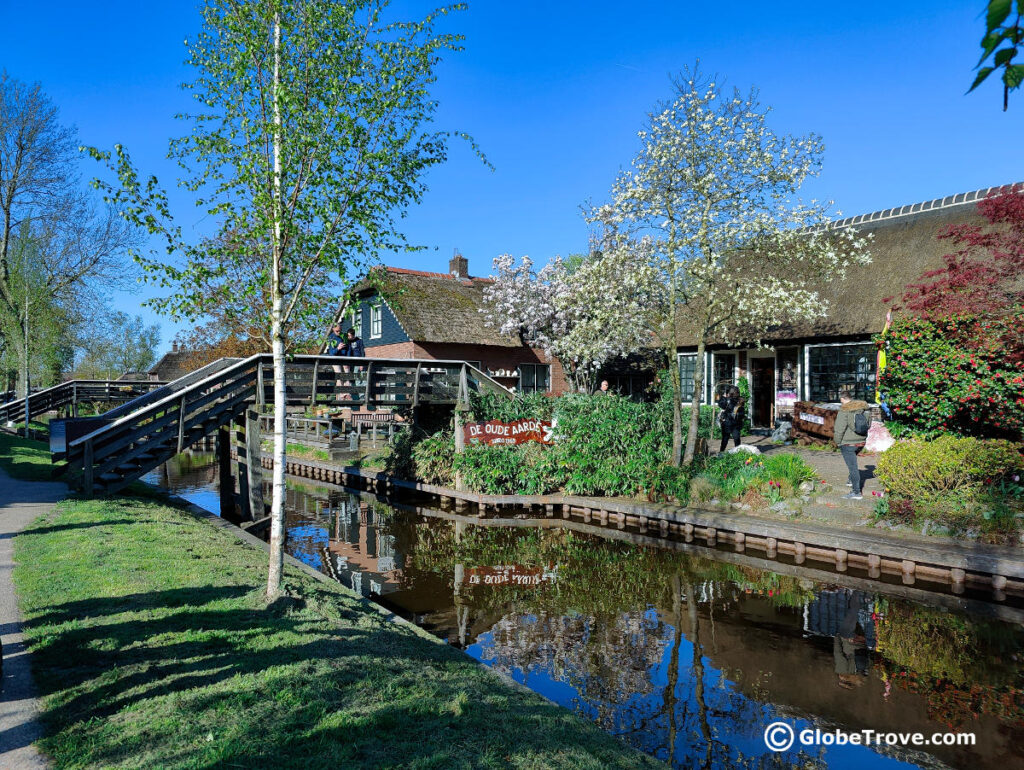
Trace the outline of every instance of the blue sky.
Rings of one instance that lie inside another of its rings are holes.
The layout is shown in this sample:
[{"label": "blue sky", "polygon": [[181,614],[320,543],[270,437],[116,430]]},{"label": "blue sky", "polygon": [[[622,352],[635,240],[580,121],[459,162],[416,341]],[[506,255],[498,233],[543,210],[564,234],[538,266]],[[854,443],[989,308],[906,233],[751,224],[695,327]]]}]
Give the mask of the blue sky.
[{"label": "blue sky", "polygon": [[[440,103],[439,126],[471,133],[495,168],[487,170],[464,143],[453,146],[449,163],[430,174],[427,199],[404,221],[408,237],[431,251],[387,260],[401,266],[444,271],[455,247],[468,257],[472,274],[488,274],[492,258],[506,252],[539,260],[584,249],[587,230],[579,214],[582,202],[603,200],[619,169],[633,158],[645,114],[670,94],[669,76],[695,60],[740,88],[759,86],[762,102],[775,108],[769,124],[779,133],[816,132],[825,138],[824,173],[805,187],[806,196],[832,200],[846,216],[1024,179],[1021,156],[1016,150],[1024,124],[1024,93],[1003,113],[996,79],[966,97],[980,49],[982,1],[824,3],[796,2],[504,2],[479,0],[449,19],[448,29],[465,34],[465,52],[451,55],[441,68],[435,94]],[[165,186],[173,186],[175,167],[164,159],[168,139],[183,131],[172,115],[188,105],[178,84],[191,78],[182,41],[199,28],[195,4],[188,0],[19,3],[2,2],[5,31],[1,66],[21,81],[39,81],[84,142],[103,147],[124,143],[141,169],[158,175]],[[165,349],[177,327],[138,305],[155,290],[146,288],[136,295],[115,298],[119,307],[161,323]],[[203,232],[204,223],[182,195],[175,210],[184,228]],[[398,7],[420,13],[434,4],[402,0]],[[92,162],[83,162],[83,174],[94,173]]]}]

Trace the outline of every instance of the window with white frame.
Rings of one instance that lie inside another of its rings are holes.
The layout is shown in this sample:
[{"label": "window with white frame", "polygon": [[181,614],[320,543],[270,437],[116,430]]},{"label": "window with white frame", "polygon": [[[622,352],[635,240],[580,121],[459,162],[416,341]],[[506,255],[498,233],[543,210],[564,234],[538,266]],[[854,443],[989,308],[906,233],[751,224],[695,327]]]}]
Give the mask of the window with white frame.
[{"label": "window with white frame", "polygon": [[362,337],[362,310],[361,306],[356,306],[350,311],[349,316],[350,326],[356,337]]},{"label": "window with white frame", "polygon": [[370,306],[370,334],[371,338],[380,338],[382,335],[382,306],[378,304]]},{"label": "window with white frame", "polygon": [[518,389],[519,393],[548,392],[550,389],[550,365],[538,364],[521,364],[519,367],[519,382]]}]

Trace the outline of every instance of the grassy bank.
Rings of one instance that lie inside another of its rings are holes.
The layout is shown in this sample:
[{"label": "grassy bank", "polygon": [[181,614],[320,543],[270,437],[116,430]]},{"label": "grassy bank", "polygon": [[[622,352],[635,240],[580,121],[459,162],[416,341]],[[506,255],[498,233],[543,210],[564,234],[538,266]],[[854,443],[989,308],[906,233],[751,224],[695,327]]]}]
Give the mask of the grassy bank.
[{"label": "grassy bank", "polygon": [[48,445],[43,442],[31,440],[0,431],[0,466],[10,475],[15,478],[27,480],[51,480],[53,467]]},{"label": "grassy bank", "polygon": [[184,512],[151,501],[125,498],[99,501],[68,501],[17,537],[15,577],[40,694],[46,736],[39,745],[62,767],[430,767],[634,767],[657,766],[590,724],[532,694],[508,686],[467,657],[412,628],[390,622],[342,590],[289,570],[287,582],[289,597],[267,607],[261,596],[266,567],[264,554]]}]

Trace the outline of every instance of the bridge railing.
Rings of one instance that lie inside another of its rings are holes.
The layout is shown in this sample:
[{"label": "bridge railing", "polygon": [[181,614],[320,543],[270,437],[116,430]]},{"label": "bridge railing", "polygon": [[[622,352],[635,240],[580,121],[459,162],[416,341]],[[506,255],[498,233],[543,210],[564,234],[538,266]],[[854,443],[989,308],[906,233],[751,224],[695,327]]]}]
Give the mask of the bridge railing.
[{"label": "bridge railing", "polygon": [[[77,402],[117,402],[130,401],[155,389],[164,386],[164,382],[136,381],[82,380],[68,381],[30,394],[28,398],[30,418]],[[0,404],[0,422],[24,420],[25,410],[25,399],[22,398]]]},{"label": "bridge railing", "polygon": [[[271,354],[259,354],[236,362],[159,399],[140,399],[140,407],[68,443],[66,455],[68,471],[79,480],[84,493],[91,494],[98,487],[113,492],[241,415],[249,405],[270,403],[273,399],[273,364]],[[345,358],[321,356],[293,356],[286,365],[286,404],[313,407],[324,405],[375,408],[457,403],[461,391],[493,390],[512,398],[512,393],[463,361],[419,361],[404,359]]]}]

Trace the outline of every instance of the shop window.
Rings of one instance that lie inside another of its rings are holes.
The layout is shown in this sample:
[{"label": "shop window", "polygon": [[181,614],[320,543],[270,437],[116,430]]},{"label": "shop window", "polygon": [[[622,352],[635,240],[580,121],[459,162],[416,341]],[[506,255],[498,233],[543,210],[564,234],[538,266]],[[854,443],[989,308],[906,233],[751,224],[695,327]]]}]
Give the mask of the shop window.
[{"label": "shop window", "polygon": [[519,367],[519,380],[518,391],[521,393],[548,392],[550,389],[550,365],[538,364],[521,364]]},{"label": "shop window", "polygon": [[776,352],[776,408],[777,416],[792,413],[795,402],[799,399],[800,386],[799,379],[799,367],[798,363],[799,349],[795,347],[789,348],[779,348]]},{"label": "shop window", "polygon": [[864,344],[813,346],[808,346],[808,361],[809,399],[818,402],[838,402],[840,390],[848,388],[854,391],[854,398],[872,402],[874,398],[876,367],[876,348],[872,343]]}]

